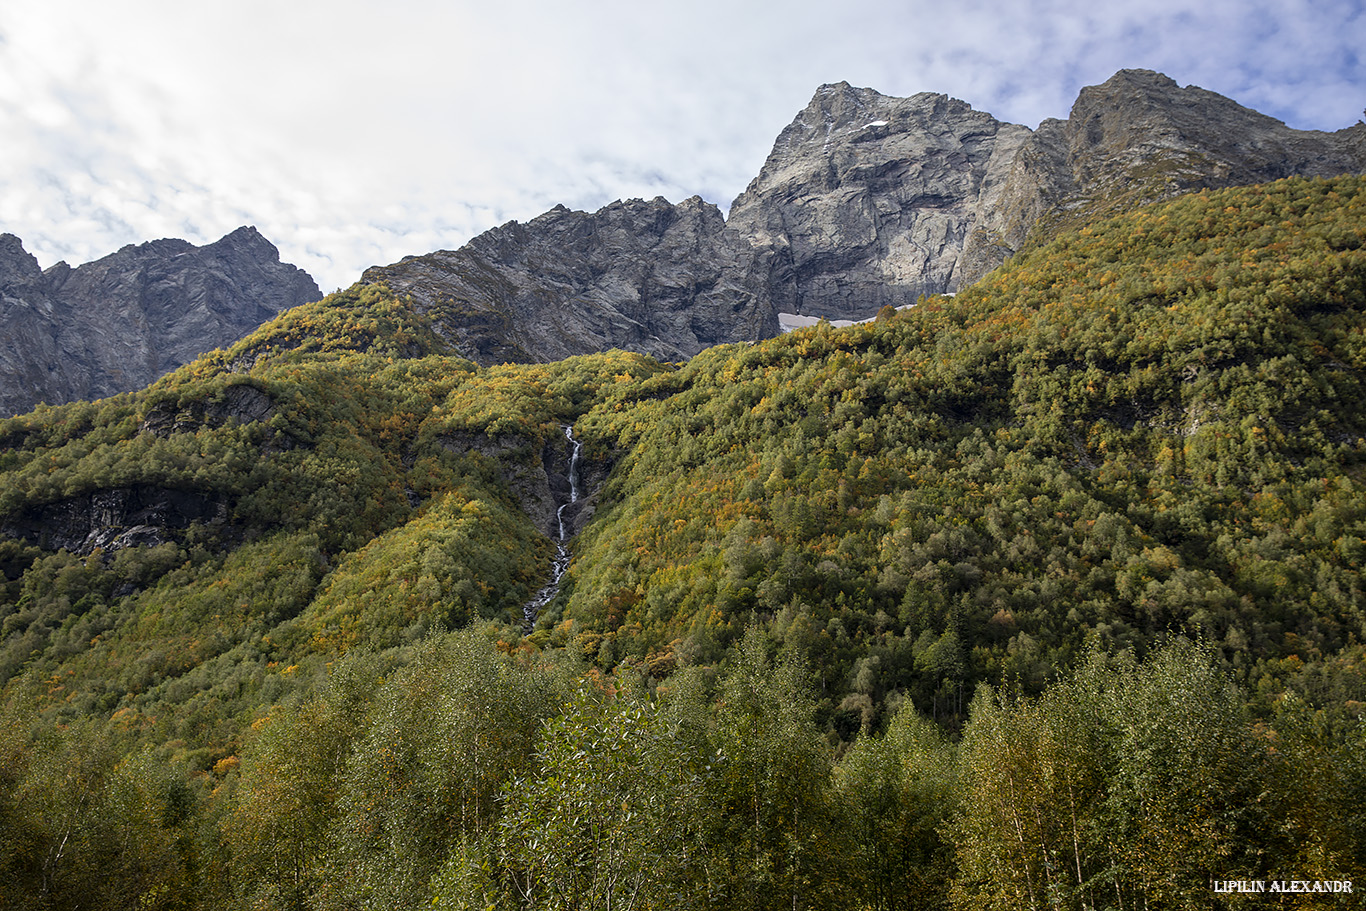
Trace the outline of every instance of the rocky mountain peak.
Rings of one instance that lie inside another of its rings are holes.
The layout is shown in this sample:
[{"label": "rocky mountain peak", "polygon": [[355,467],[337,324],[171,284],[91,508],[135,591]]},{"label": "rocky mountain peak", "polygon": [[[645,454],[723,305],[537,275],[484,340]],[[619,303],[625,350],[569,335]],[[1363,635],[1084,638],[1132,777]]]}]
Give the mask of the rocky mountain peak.
[{"label": "rocky mountain peak", "polygon": [[1103,84],[1082,89],[1067,120],[1046,120],[1020,148],[994,210],[982,223],[982,230],[966,244],[960,276],[964,283],[974,281],[1026,244],[1043,242],[1063,230],[1138,206],[1193,190],[1260,183],[1291,176],[1329,176],[1366,171],[1366,126],[1355,126],[1333,133],[1293,130],[1280,121],[1197,86],[1182,87],[1169,77],[1149,70],[1122,70]]},{"label": "rocky mountain peak", "polygon": [[[943,94],[923,93],[907,98],[890,97],[868,88],[856,88],[845,82],[822,86],[795,119],[781,132],[759,175],[732,205],[732,213],[754,197],[784,182],[809,179],[813,173],[838,181],[841,168],[853,159],[867,158],[869,153],[910,135],[922,136],[939,131],[953,132],[962,120],[976,127],[994,128],[996,121],[988,115],[973,111],[969,105]],[[828,162],[836,165],[833,171],[810,167],[815,162]]]},{"label": "rocky mountain peak", "polygon": [[181,239],[164,239],[126,246],[115,253],[75,268],[61,262],[42,273],[16,238],[0,240],[0,288],[13,276],[27,276],[22,293],[5,302],[6,335],[0,346],[0,414],[26,411],[41,401],[52,403],[105,396],[141,387],[212,348],[231,343],[285,309],[321,298],[321,292],[308,274],[279,260],[278,250],[253,227],[243,227],[213,243],[198,247]]},{"label": "rocky mountain peak", "polygon": [[241,247],[252,247],[263,249],[269,248],[278,257],[278,251],[259,231],[254,225],[240,227],[221,238],[218,243]]},{"label": "rocky mountain peak", "polygon": [[72,267],[63,260],[56,263],[42,272],[49,292],[55,292],[59,290],[73,271]]},{"label": "rocky mountain peak", "polygon": [[965,242],[1007,175],[1015,151],[1031,132],[1025,127],[1003,123],[961,101],[933,92],[898,99],[843,83],[823,86],[780,136],[760,174],[732,205],[728,227],[754,245],[763,279],[773,291],[774,304],[780,311],[831,318],[867,318],[883,306],[908,306],[921,295],[956,290],[958,258]]},{"label": "rocky mountain peak", "polygon": [[775,144],[775,150],[811,142],[823,143],[829,136],[842,130],[856,129],[888,113],[889,103],[899,100],[885,96],[870,88],[857,88],[846,82],[821,85],[808,104],[780,134]]},{"label": "rocky mountain peak", "polygon": [[11,298],[22,290],[31,288],[36,283],[41,283],[42,273],[36,258],[25,250],[21,240],[13,234],[3,233],[0,237],[0,298]]},{"label": "rocky mountain peak", "polygon": [[[1091,148],[1121,155],[1132,162],[1173,152],[1214,151],[1219,158],[1232,162],[1257,157],[1257,153],[1268,151],[1267,146],[1284,144],[1293,133],[1283,122],[1250,109],[1220,95],[1195,86],[1181,87],[1166,75],[1146,70],[1123,70],[1101,85],[1084,88],[1073,106],[1068,125],[1071,132],[1076,133],[1078,151]],[[1086,162],[1097,175],[1100,169],[1091,161]]]},{"label": "rocky mountain peak", "polygon": [[0,263],[4,263],[8,272],[10,262],[16,260],[31,260],[34,270],[38,269],[37,260],[25,250],[21,239],[12,233],[0,233]]}]

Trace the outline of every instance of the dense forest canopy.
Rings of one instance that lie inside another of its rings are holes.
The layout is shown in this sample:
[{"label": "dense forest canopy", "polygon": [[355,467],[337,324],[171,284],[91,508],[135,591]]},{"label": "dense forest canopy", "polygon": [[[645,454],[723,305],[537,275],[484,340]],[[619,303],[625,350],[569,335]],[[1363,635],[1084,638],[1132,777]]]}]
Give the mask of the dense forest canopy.
[{"label": "dense forest canopy", "polygon": [[[0,420],[0,905],[17,908],[773,907],[1242,907],[1210,880],[1366,880],[1366,588],[1366,180],[1341,177],[1201,193],[1090,225],[1016,258],[972,288],[842,330],[824,324],[761,343],[715,347],[680,365],[616,351],[548,364],[481,368],[452,356],[423,314],[379,287],[353,288],[291,312],[137,393]],[[521,610],[547,580],[555,548],[543,521],[564,461],[564,427],[581,440],[588,498],[562,587],[529,630]],[[1300,896],[1295,907],[1349,907],[1341,894]]]}]

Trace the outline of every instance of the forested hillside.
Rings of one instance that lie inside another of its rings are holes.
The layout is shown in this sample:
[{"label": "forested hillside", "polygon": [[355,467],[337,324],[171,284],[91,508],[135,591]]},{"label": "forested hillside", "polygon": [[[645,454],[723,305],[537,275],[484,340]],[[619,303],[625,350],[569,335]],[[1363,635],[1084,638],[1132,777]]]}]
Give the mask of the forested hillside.
[{"label": "forested hillside", "polygon": [[[1353,880],[1366,889],[1366,589],[1366,180],[1344,177],[1202,193],[1091,225],[1021,256],[954,298],[935,297],[846,330],[822,325],[764,342],[711,348],[682,365],[616,351],[542,365],[479,367],[453,356],[431,327],[443,315],[360,285],[288,312],[230,349],[211,353],[141,392],[0,421],[0,842],[0,905],[8,908],[797,907],[846,908],[1239,907],[1272,897],[1214,893],[1210,880]],[[583,443],[584,504],[563,586],[529,631],[522,609],[547,580],[555,550],[546,525],[566,490],[565,426]],[[1349,895],[1286,897],[1293,907],[1351,907]]]}]

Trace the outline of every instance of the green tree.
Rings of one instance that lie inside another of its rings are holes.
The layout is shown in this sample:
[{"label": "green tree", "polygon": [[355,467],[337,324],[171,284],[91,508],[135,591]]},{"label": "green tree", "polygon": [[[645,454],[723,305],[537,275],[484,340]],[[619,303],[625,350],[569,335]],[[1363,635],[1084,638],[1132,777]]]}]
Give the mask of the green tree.
[{"label": "green tree", "polygon": [[326,836],[337,815],[337,804],[345,768],[355,738],[364,725],[374,674],[363,659],[353,658],[337,666],[325,692],[296,707],[278,707],[254,725],[260,730],[243,755],[231,814],[224,824],[224,835],[233,856],[234,877],[241,899],[257,907],[304,909],[326,874]]},{"label": "green tree", "polygon": [[843,849],[833,810],[829,750],[814,723],[815,704],[798,664],[771,661],[761,634],[751,628],[720,683],[714,743],[717,772],[709,784],[712,812],[706,822],[705,840],[710,854],[708,878],[713,902],[736,909],[818,908],[833,903]]},{"label": "green tree", "polygon": [[957,755],[940,729],[906,703],[897,712],[883,735],[862,735],[836,769],[836,794],[848,837],[848,893],[858,895],[860,906],[879,911],[947,908],[954,861],[952,847],[943,832],[958,810]]},{"label": "green tree", "polygon": [[593,686],[583,686],[562,715],[546,724],[537,754],[535,776],[511,783],[506,798],[508,810],[501,823],[504,857],[517,901],[528,907],[551,909],[601,908],[628,911],[634,907],[665,907],[658,894],[667,874],[673,832],[678,822],[668,810],[673,798],[669,770],[672,758],[661,750],[649,705],[641,696],[610,695]]},{"label": "green tree", "polygon": [[1272,862],[1279,878],[1366,881],[1366,719],[1360,714],[1316,709],[1291,692],[1280,699],[1269,727],[1262,729],[1273,751],[1274,769],[1272,779],[1276,815],[1285,843],[1276,850]]},{"label": "green tree", "polygon": [[1208,884],[1215,879],[1254,879],[1269,873],[1263,847],[1272,844],[1265,790],[1270,781],[1266,749],[1253,735],[1244,700],[1208,648],[1177,638],[1140,663],[1127,656],[1112,659],[1097,653],[1037,699],[985,689],[974,699],[962,746],[963,810],[952,826],[959,867],[954,903],[963,908],[1128,907],[1205,908],[1215,901]]},{"label": "green tree", "polygon": [[490,833],[501,811],[500,795],[507,780],[529,775],[541,725],[562,702],[560,676],[535,670],[497,652],[481,631],[472,630],[435,636],[423,644],[412,662],[378,693],[367,730],[357,738],[345,771],[332,837],[328,887],[338,900],[369,908],[411,907],[428,900],[429,883],[455,845]]}]

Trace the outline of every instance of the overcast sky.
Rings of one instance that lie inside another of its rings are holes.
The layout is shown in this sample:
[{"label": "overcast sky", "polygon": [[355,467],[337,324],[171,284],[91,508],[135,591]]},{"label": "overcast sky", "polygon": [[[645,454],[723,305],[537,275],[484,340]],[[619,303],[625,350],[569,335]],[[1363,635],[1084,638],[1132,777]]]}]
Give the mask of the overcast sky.
[{"label": "overcast sky", "polygon": [[1214,91],[1303,129],[1337,130],[1356,123],[1366,107],[1366,16],[1362,3],[1337,0],[1048,0],[863,2],[714,0],[505,0],[501,3],[333,0],[4,0],[0,5],[0,232],[16,233],[45,268],[61,258],[78,265],[129,244],[167,236],[207,243],[244,224],[254,224],[327,292],[353,283],[365,267],[461,244],[481,231],[511,219],[527,220],[559,203],[591,211],[617,198],[701,196],[725,209],[758,171],[775,137],[823,83],[846,81],[891,95],[944,91],[1004,120],[1035,127],[1045,117],[1065,117],[1081,86],[1101,83],[1120,68],[1148,68]]}]

